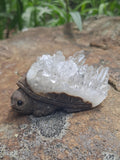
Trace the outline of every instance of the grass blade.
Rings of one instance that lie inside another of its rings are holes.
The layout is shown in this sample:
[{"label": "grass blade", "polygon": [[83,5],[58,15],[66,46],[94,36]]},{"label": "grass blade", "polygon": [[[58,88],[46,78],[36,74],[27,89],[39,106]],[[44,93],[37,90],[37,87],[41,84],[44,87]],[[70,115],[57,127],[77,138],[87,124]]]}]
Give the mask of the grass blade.
[{"label": "grass blade", "polygon": [[106,8],[108,4],[109,3],[103,3],[101,4],[100,5],[98,11],[99,16],[100,15],[104,15]]},{"label": "grass blade", "polygon": [[81,17],[79,12],[70,12],[70,14],[73,20],[81,32],[82,28],[82,22]]}]

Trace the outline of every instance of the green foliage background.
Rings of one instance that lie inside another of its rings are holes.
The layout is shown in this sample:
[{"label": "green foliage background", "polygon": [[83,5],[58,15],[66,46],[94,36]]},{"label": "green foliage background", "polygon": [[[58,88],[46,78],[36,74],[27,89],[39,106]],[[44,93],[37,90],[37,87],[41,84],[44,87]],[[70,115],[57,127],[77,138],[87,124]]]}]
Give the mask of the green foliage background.
[{"label": "green foliage background", "polygon": [[0,3],[0,39],[7,38],[8,38],[10,33],[13,32],[27,28],[32,27],[43,26],[52,27],[64,24],[72,21],[77,25],[80,30],[82,29],[82,23],[81,16],[83,20],[84,19],[87,18],[91,16],[99,15],[118,16],[120,16],[120,0],[1,0]]}]

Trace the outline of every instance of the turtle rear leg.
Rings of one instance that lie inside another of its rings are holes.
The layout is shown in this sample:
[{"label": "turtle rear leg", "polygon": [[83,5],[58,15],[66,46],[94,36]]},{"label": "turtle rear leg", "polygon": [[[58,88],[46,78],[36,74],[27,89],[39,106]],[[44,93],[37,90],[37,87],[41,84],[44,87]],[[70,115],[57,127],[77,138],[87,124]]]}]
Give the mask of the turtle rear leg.
[{"label": "turtle rear leg", "polygon": [[76,108],[77,107],[69,108],[65,108],[64,111],[68,113],[80,112],[81,111],[91,110],[92,109],[91,105],[87,105],[89,106],[84,106]]},{"label": "turtle rear leg", "polygon": [[37,106],[37,109],[34,110],[33,115],[37,117],[46,116],[55,112],[56,110],[54,106],[47,104],[40,104],[38,108]]}]

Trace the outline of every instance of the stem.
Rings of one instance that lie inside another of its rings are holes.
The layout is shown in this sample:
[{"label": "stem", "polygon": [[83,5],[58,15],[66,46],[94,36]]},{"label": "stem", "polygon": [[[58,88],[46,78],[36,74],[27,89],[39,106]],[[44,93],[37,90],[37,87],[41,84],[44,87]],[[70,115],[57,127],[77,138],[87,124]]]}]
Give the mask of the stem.
[{"label": "stem", "polygon": [[72,29],[71,26],[72,28],[69,17],[70,13],[69,15],[69,8],[70,10],[69,5],[69,0],[65,0],[66,6],[66,23],[64,27],[64,34],[70,37],[71,39],[73,36]]},{"label": "stem", "polygon": [[66,13],[67,23],[69,23],[69,0],[65,0],[66,6]]},{"label": "stem", "polygon": [[33,15],[34,21],[34,27],[37,27],[38,26],[37,17],[37,7],[36,9],[37,5],[37,1],[35,0],[34,1],[33,5],[34,7]]},{"label": "stem", "polygon": [[17,10],[18,24],[19,30],[21,30],[23,28],[22,17],[21,18],[23,11],[23,4],[21,0],[17,0]]},{"label": "stem", "polygon": [[[3,39],[4,35],[4,32],[6,24],[6,18],[4,17],[0,17],[0,39]],[[5,0],[1,0],[0,3],[0,12],[2,13],[6,13],[6,7]]]}]

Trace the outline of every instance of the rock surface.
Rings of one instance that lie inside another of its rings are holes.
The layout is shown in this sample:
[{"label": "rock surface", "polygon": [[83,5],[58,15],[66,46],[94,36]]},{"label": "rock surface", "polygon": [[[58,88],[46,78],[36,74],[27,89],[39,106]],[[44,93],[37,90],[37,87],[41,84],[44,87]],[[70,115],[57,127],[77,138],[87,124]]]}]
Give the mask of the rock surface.
[{"label": "rock surface", "polygon": [[[119,39],[120,31],[120,17],[101,17],[99,18],[94,18],[87,20],[84,24],[84,30],[80,33],[73,25],[72,30],[72,34],[66,33],[64,26],[53,28],[39,28],[31,29],[25,32],[20,33],[8,40],[0,41],[0,115],[0,159],[11,160],[30,160],[28,159],[37,160],[86,160],[120,160],[120,86],[120,43]],[[71,55],[77,51],[81,50],[85,50],[85,54],[87,59],[86,63],[95,65],[96,66],[102,65],[110,67],[110,78],[109,83],[111,87],[107,99],[96,109],[89,111],[71,114],[59,113],[45,117],[37,118],[30,116],[23,116],[13,112],[10,107],[10,97],[12,93],[17,87],[15,84],[21,75],[24,74],[35,60],[37,56],[47,53],[53,53],[58,50],[62,50],[65,54],[67,56]]]}]

